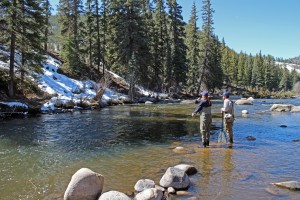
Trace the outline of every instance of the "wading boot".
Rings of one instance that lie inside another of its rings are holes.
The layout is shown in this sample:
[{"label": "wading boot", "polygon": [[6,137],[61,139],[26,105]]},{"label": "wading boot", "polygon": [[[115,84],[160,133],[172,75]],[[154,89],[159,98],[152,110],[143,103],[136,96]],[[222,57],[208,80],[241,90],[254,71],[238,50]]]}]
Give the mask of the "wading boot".
[{"label": "wading boot", "polygon": [[207,144],[208,147],[209,145],[209,141],[208,140],[206,144]]},{"label": "wading boot", "polygon": [[203,146],[206,147],[207,145],[207,143],[205,142],[203,142]]}]

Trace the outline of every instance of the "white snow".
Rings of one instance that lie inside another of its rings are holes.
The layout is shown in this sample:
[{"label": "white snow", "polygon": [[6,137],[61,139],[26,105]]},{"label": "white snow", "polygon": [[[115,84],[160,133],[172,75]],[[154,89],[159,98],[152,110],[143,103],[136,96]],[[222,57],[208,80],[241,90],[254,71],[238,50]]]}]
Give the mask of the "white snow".
[{"label": "white snow", "polygon": [[18,102],[0,102],[0,104],[4,104],[10,107],[23,107],[27,109],[28,109],[28,106],[26,104]]},{"label": "white snow", "polygon": [[[39,88],[43,91],[48,93],[53,96],[49,101],[42,106],[42,111],[54,110],[56,108],[54,106],[58,101],[64,103],[71,101],[75,103],[80,102],[85,102],[89,104],[89,100],[94,98],[96,94],[95,88],[99,88],[100,84],[90,80],[75,80],[57,72],[57,69],[63,64],[58,60],[49,55],[47,55],[43,64],[43,73],[41,74],[33,73],[34,76],[30,76],[33,81],[37,82]],[[102,102],[107,102],[111,100],[123,100],[128,98],[127,95],[122,94],[108,88],[106,88],[104,94],[102,98]],[[145,89],[142,87],[137,86],[141,93],[146,96],[167,98],[167,94],[158,93]],[[6,47],[0,45],[0,54],[1,54],[9,58],[9,53]],[[5,61],[0,61],[0,68],[9,69],[9,60]],[[16,50],[15,64],[15,68],[19,68],[18,63],[20,62],[21,58]],[[116,78],[125,81],[122,77],[112,72],[107,70],[111,74]],[[11,104],[17,104],[19,102],[11,102]]]},{"label": "white snow", "polygon": [[290,72],[295,69],[297,73],[300,73],[300,65],[288,63],[279,62],[275,62],[275,64],[279,64],[278,65],[283,68],[286,67]]}]

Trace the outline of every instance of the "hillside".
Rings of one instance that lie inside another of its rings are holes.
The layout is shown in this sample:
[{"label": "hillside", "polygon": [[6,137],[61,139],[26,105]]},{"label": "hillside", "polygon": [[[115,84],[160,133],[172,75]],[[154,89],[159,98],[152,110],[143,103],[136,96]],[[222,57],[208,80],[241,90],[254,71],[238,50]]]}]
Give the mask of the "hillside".
[{"label": "hillside", "polygon": [[[58,70],[62,65],[61,61],[49,55],[45,55],[45,60],[42,67],[42,73],[37,73],[30,70],[28,78],[32,81],[30,84],[35,85],[43,92],[42,96],[47,96],[49,100],[43,103],[40,109],[44,112],[51,112],[60,108],[74,107],[76,108],[85,106],[89,107],[92,105],[97,105],[98,103],[95,98],[100,89],[105,89],[101,100],[102,104],[108,104],[111,102],[121,102],[128,101],[127,95],[115,91],[120,88],[125,91],[129,88],[129,84],[122,78],[113,72],[107,71],[107,73],[111,80],[111,84],[104,85],[91,80],[77,80],[69,77],[61,73],[61,70]],[[0,70],[3,75],[1,77],[1,84],[3,81],[3,86],[0,92],[4,96],[6,86],[4,81],[2,80],[4,77],[8,78],[9,63],[9,54],[3,45],[0,50]],[[138,86],[136,86],[136,91],[139,96],[154,96],[167,97],[163,94],[155,93]],[[19,76],[20,56],[16,54],[15,65],[15,69],[17,80]],[[25,101],[26,96],[17,96],[16,100],[23,102],[28,102],[29,98]],[[14,99],[2,98],[1,101],[11,101]],[[108,87],[112,85],[113,89]],[[35,90],[33,93],[37,93]],[[33,100],[33,102],[37,99]]]},{"label": "hillside", "polygon": [[292,58],[286,60],[287,64],[288,63],[300,65],[300,56]]}]

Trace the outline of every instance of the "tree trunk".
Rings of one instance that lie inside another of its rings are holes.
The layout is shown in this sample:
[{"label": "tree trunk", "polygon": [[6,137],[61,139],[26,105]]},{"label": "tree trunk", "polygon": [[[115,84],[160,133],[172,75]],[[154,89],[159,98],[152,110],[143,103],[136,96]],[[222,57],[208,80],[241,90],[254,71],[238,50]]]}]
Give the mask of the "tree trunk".
[{"label": "tree trunk", "polygon": [[14,31],[15,27],[16,15],[16,10],[17,4],[16,0],[13,0],[13,5],[12,22],[11,33],[10,56],[10,79],[8,87],[9,87],[9,96],[12,97],[14,96],[14,67],[15,49],[15,44],[16,36]]}]

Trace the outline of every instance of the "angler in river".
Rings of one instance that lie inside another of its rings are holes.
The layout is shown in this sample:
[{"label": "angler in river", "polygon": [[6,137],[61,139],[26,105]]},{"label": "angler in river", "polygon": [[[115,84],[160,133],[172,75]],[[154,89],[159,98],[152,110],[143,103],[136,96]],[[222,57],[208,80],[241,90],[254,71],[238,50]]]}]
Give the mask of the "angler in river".
[{"label": "angler in river", "polygon": [[203,146],[205,147],[209,146],[210,134],[210,129],[212,121],[211,108],[212,105],[210,100],[208,96],[208,92],[206,91],[204,91],[200,93],[202,96],[201,100],[199,104],[196,108],[192,114],[192,118],[193,117],[198,113],[200,114],[200,130],[202,137]]}]

